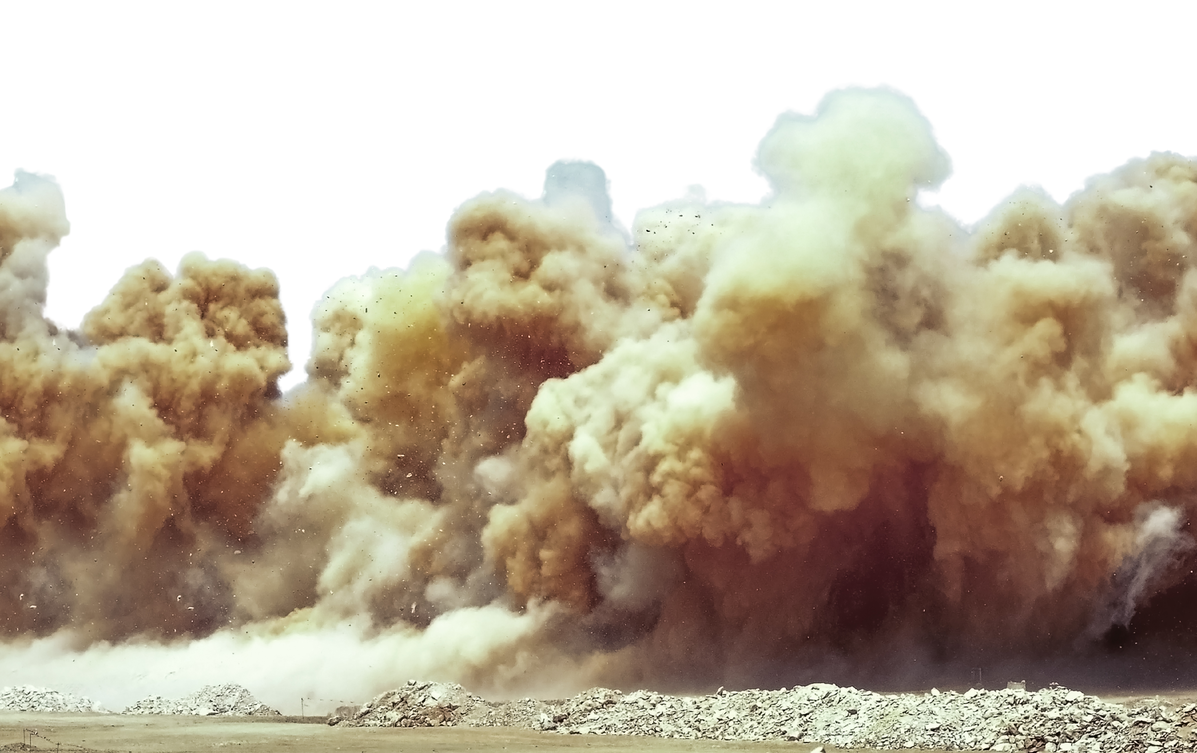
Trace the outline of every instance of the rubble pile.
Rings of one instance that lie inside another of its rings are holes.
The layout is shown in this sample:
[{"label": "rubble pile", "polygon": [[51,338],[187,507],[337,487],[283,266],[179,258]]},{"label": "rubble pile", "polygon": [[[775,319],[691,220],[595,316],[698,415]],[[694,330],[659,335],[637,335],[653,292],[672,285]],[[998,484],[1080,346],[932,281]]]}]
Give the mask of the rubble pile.
[{"label": "rubble pile", "polygon": [[755,740],[785,739],[850,748],[923,748],[954,750],[1032,750],[1055,751],[1115,750],[1187,749],[1194,708],[1187,706],[1178,714],[1158,705],[1132,709],[1066,689],[982,691],[887,695],[821,684],[780,691],[743,691],[696,698],[674,698],[642,690],[626,695],[606,690],[589,691],[565,702],[557,714],[541,721],[539,727],[573,733],[634,734],[674,737]]},{"label": "rubble pile", "polygon": [[54,690],[25,685],[16,687],[5,687],[0,690],[0,711],[46,712],[55,713],[107,713],[100,704],[88,698]]},{"label": "rubble pile", "polygon": [[[333,715],[327,722],[331,725],[382,727],[432,727],[457,725],[478,706],[484,706],[489,703],[479,697],[469,693],[461,686],[455,683],[418,682],[413,680],[401,688],[383,693],[360,708],[351,719]],[[467,726],[499,726],[474,724]]]},{"label": "rubble pile", "polygon": [[[483,727],[508,727],[525,728],[544,731],[558,729],[558,723],[565,720],[568,715],[562,709],[563,704],[568,702],[531,699],[522,699],[498,703],[487,703],[478,706],[463,720],[467,724]],[[563,728],[559,731],[569,731]]]},{"label": "rubble pile", "polygon": [[207,685],[194,693],[176,700],[170,700],[155,696],[141,700],[127,707],[122,713],[127,714],[144,714],[220,716],[253,716],[280,715],[280,712],[263,704],[256,699],[242,686],[236,684]]},{"label": "rubble pile", "polygon": [[459,686],[412,682],[402,689],[385,693],[366,705],[351,720],[335,717],[328,722],[348,726],[510,726],[569,734],[613,734],[729,740],[790,740],[848,748],[1022,751],[1072,753],[1113,750],[1152,753],[1197,750],[1197,704],[1174,708],[1156,702],[1125,706],[1056,686],[1034,692],[1015,687],[999,691],[976,690],[885,695],[822,683],[775,691],[749,690],[692,697],[677,697],[644,690],[627,693],[595,688],[563,701],[524,700],[494,703],[469,694]]}]

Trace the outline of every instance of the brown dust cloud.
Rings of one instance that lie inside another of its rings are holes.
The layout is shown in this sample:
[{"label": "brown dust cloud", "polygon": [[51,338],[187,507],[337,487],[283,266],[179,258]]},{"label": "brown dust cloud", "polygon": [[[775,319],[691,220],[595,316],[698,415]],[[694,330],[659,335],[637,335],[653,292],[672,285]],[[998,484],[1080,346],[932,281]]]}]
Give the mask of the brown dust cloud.
[{"label": "brown dust cloud", "polygon": [[537,201],[499,190],[465,202],[449,221],[445,252],[336,283],[315,307],[307,381],[282,395],[277,380],[289,370],[286,327],[274,273],[193,254],[173,274],[152,260],[130,270],[75,331],[46,320],[47,255],[68,231],[63,195],[51,179],[21,172],[0,200],[0,671],[94,690],[116,671],[131,688],[176,676],[250,679],[262,698],[360,699],[411,677],[454,680],[491,695],[570,691],[592,685],[688,690],[826,680],[877,686],[970,682],[976,669],[1048,680],[1176,683],[1197,654],[1197,549],[1190,529],[1197,501],[1197,162],[1161,152],[1094,179],[1062,205],[1038,190],[1022,188],[971,229],[916,199],[949,176],[950,162],[912,101],[887,90],[850,90],[829,94],[813,117],[784,114],[760,144],[755,163],[772,188],[761,205],[712,204],[696,194],[639,213],[630,232],[613,225],[604,174],[590,163],[554,164]]}]

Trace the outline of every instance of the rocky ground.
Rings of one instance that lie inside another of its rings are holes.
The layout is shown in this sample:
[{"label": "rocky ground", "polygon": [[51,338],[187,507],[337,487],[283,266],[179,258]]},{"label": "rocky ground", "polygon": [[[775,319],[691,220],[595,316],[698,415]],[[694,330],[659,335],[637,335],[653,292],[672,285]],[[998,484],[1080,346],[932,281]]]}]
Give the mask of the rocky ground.
[{"label": "rocky ground", "polygon": [[[564,700],[488,701],[453,683],[410,682],[330,721],[336,727],[401,727],[522,730],[563,735],[645,736],[662,739],[794,743],[852,749],[978,750],[1083,753],[1090,751],[1127,751],[1134,753],[1197,751],[1197,704],[1157,699],[1118,704],[1065,688],[950,691],[913,694],[881,694],[823,684],[776,690],[719,691],[707,696],[673,696],[642,690],[628,693],[596,688]],[[279,716],[238,685],[211,685],[176,701],[153,697],[131,705],[123,713],[168,716]],[[91,699],[27,686],[0,689],[0,711],[47,713],[103,712]]]},{"label": "rocky ground", "polygon": [[972,750],[1056,752],[1119,751],[1150,753],[1197,750],[1197,704],[1177,706],[1162,702],[1142,702],[1127,707],[1062,687],[1029,692],[1020,688],[888,695],[821,684],[772,691],[748,690],[679,698],[648,691],[591,690],[562,701],[524,700],[489,702],[454,684],[409,682],[405,687],[379,695],[350,718],[332,717],[328,723],[340,726],[401,726],[517,727],[567,734],[612,734],[712,740],[788,740],[846,748]]}]

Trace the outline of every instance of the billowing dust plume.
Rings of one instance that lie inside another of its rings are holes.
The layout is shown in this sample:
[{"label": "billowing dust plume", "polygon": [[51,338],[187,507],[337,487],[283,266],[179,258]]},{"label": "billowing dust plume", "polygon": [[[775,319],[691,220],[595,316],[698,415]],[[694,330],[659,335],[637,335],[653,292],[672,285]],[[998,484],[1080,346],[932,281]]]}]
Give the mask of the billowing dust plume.
[{"label": "billowing dust plume", "polygon": [[691,197],[639,213],[630,232],[613,225],[603,172],[586,162],[554,165],[541,201],[499,191],[467,201],[450,220],[446,253],[337,283],[316,307],[308,382],[280,396],[287,338],[273,274],[192,255],[173,276],[152,261],[131,270],[77,332],[58,330],[43,317],[46,254],[68,229],[56,185],[23,172],[0,198],[0,514],[3,541],[0,628],[10,641],[53,635],[82,651],[247,641],[300,646],[302,635],[346,635],[394,660],[370,667],[370,683],[385,685],[416,671],[499,693],[538,686],[759,684],[901,673],[894,652],[940,667],[1095,660],[1147,644],[1186,654],[1197,648],[1197,549],[1189,529],[1197,499],[1197,162],[1159,153],[1096,179],[1062,206],[1038,190],[1022,189],[971,230],[916,200],[947,177],[950,163],[912,103],[891,91],[832,93],[813,118],[784,114],[761,144],[756,163],[773,188],[760,206],[717,204]]}]

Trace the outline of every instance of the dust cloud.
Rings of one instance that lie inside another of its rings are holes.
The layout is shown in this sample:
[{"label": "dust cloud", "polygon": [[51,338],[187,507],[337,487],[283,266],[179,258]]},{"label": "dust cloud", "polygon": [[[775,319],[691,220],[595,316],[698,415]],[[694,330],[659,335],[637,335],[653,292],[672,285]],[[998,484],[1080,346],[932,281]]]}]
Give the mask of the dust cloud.
[{"label": "dust cloud", "polygon": [[813,117],[784,114],[760,144],[756,164],[773,189],[759,206],[720,204],[692,195],[639,213],[630,231],[614,225],[603,171],[584,162],[553,165],[540,201],[497,190],[464,203],[450,221],[445,252],[336,283],[313,310],[314,343],[304,384],[280,395],[288,339],[274,274],[193,254],[172,274],[153,261],[132,269],[74,332],[45,320],[46,256],[68,229],[62,194],[51,180],[23,172],[0,196],[0,605],[3,675],[98,677],[144,665],[143,677],[206,676],[220,656],[237,658],[220,680],[249,679],[262,699],[286,707],[285,695],[358,699],[412,676],[458,680],[489,694],[572,690],[594,684],[688,688],[847,679],[880,686],[968,676],[970,666],[1007,666],[1079,677],[1112,661],[1139,680],[1164,681],[1150,657],[1187,658],[1197,647],[1197,551],[1189,525],[1197,499],[1197,162],[1161,152],[1094,179],[1064,204],[1024,187],[971,229],[917,200],[949,176],[950,162],[912,101],[886,89],[833,92]]}]

